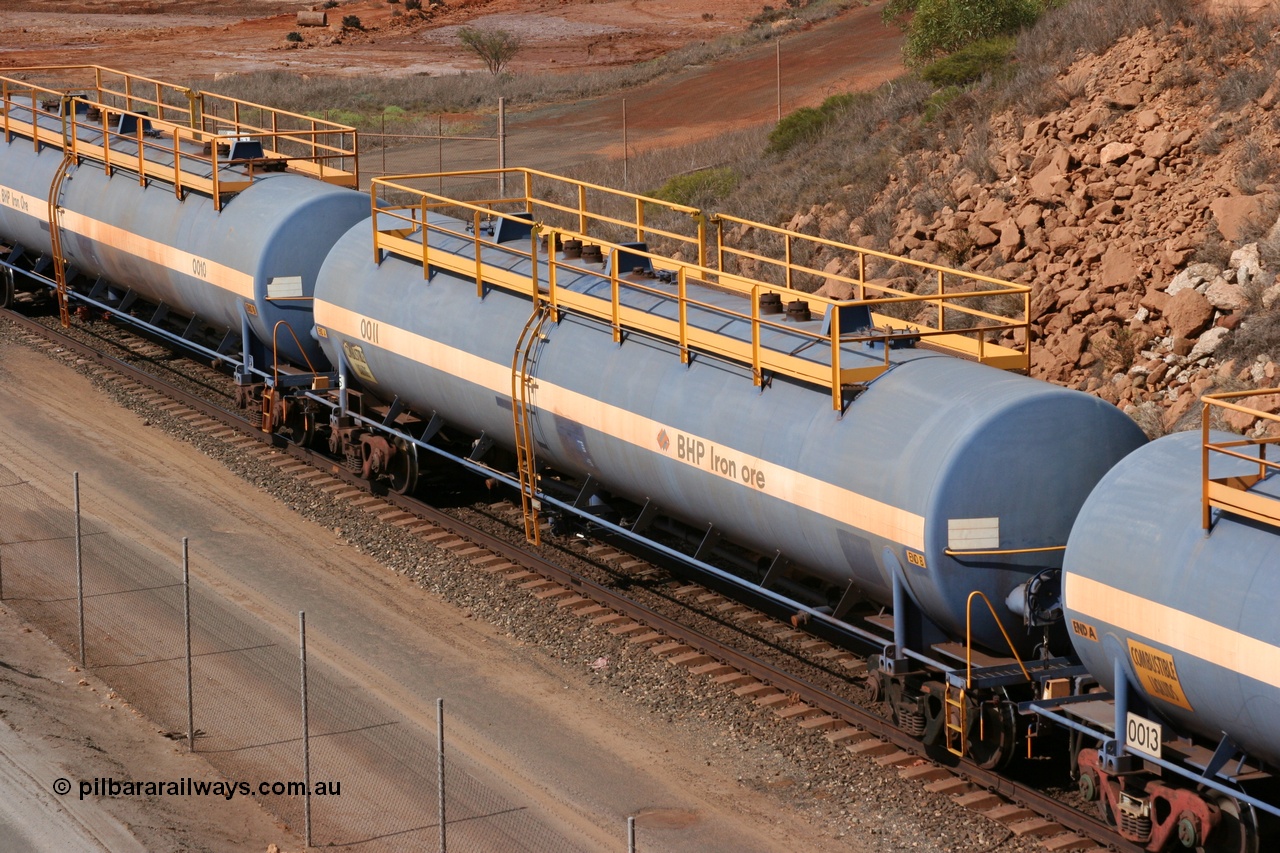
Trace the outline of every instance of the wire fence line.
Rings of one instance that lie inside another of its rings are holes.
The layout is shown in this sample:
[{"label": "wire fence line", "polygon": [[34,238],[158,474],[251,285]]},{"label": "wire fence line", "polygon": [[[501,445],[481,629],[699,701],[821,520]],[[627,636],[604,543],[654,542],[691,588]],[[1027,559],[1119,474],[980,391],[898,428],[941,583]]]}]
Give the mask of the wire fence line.
[{"label": "wire fence line", "polygon": [[435,133],[397,131],[394,124],[389,130],[384,119],[377,132],[365,131],[358,137],[362,178],[402,174],[414,174],[496,168],[505,165],[507,140],[505,107],[495,117],[479,117],[474,127],[462,132],[446,127],[442,116],[437,116]]},{"label": "wire fence line", "polygon": [[[443,849],[446,832],[449,851],[527,850],[560,852],[574,848],[527,805],[516,802],[470,774],[437,737],[367,691],[336,668],[313,658],[305,662],[308,738],[303,737],[299,645],[285,632],[222,596],[197,577],[184,586],[185,562],[160,555],[84,516],[79,520],[84,610],[77,604],[76,512],[0,465],[0,599],[75,657],[83,653],[85,665],[175,741],[194,740],[194,748],[229,782],[249,784],[256,802],[315,846],[340,846],[360,851]],[[302,792],[258,787],[304,782],[304,751],[309,762],[311,820],[307,822]],[[447,792],[447,826],[441,827],[441,790]]]}]

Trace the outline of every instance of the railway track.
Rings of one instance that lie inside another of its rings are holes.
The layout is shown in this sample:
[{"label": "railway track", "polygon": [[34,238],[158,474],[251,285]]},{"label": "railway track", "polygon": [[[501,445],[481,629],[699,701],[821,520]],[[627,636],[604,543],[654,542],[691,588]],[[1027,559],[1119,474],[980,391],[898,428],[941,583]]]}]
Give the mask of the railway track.
[{"label": "railway track", "polygon": [[[854,684],[866,670],[859,657],[781,620],[698,585],[672,578],[662,569],[605,544],[588,543],[575,556],[606,570],[606,575],[629,577],[623,590],[564,565],[575,559],[553,560],[495,532],[420,501],[393,493],[373,494],[361,476],[328,457],[265,434],[240,415],[152,373],[21,314],[4,310],[0,315],[19,327],[40,347],[62,349],[104,380],[187,422],[191,428],[231,445],[313,488],[468,561],[478,570],[552,604],[567,618],[585,621],[711,683],[853,754],[866,757],[1001,824],[1020,837],[1034,838],[1048,851],[1139,850],[1098,819],[1035,788],[966,762],[945,766],[926,755],[922,744],[864,705],[833,690],[840,683]],[[631,593],[643,590],[702,618],[684,619]],[[708,620],[729,630],[716,633],[751,642],[739,643],[688,623]],[[144,342],[143,356],[167,359],[164,348]],[[494,519],[520,509],[504,503],[492,505]],[[793,670],[806,668],[829,674],[824,680],[797,675]],[[759,649],[779,650],[781,654],[760,654]],[[518,535],[516,524],[503,522]],[[756,653],[741,649],[754,644]]]}]

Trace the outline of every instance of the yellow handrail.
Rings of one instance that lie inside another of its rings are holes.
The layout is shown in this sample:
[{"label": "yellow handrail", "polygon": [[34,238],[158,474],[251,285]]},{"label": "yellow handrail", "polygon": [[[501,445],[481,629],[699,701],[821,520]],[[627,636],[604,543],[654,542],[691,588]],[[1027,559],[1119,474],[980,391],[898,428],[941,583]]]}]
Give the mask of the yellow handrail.
[{"label": "yellow handrail", "polygon": [[1017,652],[999,617],[987,596],[979,590],[974,590],[969,594],[966,605],[966,691],[972,687],[972,603],[975,597],[981,598],[988,608],[1001,633],[1025,678],[1030,682],[1030,675]]},{"label": "yellow handrail", "polygon": [[[499,287],[548,303],[554,313],[567,308],[601,320],[611,327],[616,341],[630,330],[666,339],[676,345],[685,362],[692,348],[750,366],[757,385],[773,374],[790,377],[831,390],[833,409],[841,410],[845,385],[868,381],[890,367],[889,342],[913,337],[1003,368],[1026,369],[1026,353],[983,341],[985,335],[1008,329],[1027,329],[1026,319],[1014,320],[962,304],[982,297],[1013,294],[1025,298],[1030,288],[975,276],[991,285],[979,291],[920,295],[859,281],[861,298],[869,288],[882,298],[834,299],[741,275],[730,275],[682,257],[704,257],[705,218],[695,209],[530,170],[509,169],[376,178],[370,189],[375,262],[388,252],[421,263],[426,277],[434,264],[475,280],[478,296],[487,287]],[[875,330],[842,330],[839,309],[939,302],[956,311],[1001,325],[948,329],[911,322],[895,330],[891,319],[871,312]],[[555,248],[568,239],[595,243],[616,261],[620,253],[646,260],[655,271],[670,273],[676,290],[620,277],[618,262],[610,263],[608,274],[559,258]],[[410,186],[411,180],[453,178],[487,178],[504,173],[522,175],[523,195],[467,200]],[[818,314],[831,317],[825,331],[763,318],[758,299],[766,292],[806,299]],[[588,204],[588,190],[603,195],[605,203],[626,199],[636,212],[648,207],[688,216],[697,225],[693,235],[653,227],[653,218],[631,220]],[[492,217],[525,224],[547,241],[543,250],[534,238],[527,248],[482,237],[482,223]],[[612,242],[589,232],[604,225],[622,228],[640,238],[661,237],[675,244],[677,251],[662,254]],[[750,329],[749,340],[690,324],[689,308],[712,312],[728,320],[742,320]],[[623,289],[677,302],[676,320],[629,308],[620,297]],[[884,343],[883,358],[846,368],[844,345],[864,341]],[[610,292],[596,296],[559,286],[566,268],[579,280],[594,276]],[[474,254],[468,259],[430,247],[432,233],[466,241]],[[702,294],[725,290],[748,298],[750,307],[737,310],[707,301]],[[533,271],[529,276],[496,264],[495,252],[528,260]],[[785,332],[794,346],[785,351],[762,344],[765,332]],[[549,225],[539,216],[545,213],[576,222],[577,228]],[[717,259],[731,254],[718,227]],[[577,198],[576,207],[549,197],[550,193]],[[786,232],[788,245],[811,238]],[[786,269],[809,273],[809,268],[790,262]],[[535,194],[535,177],[546,195]],[[689,284],[700,286],[691,297]]]},{"label": "yellow handrail", "polygon": [[[600,226],[613,226],[634,233],[637,242],[659,236],[697,254],[697,265],[706,266],[706,218],[700,209],[537,170],[524,168],[505,168],[380,177],[374,179],[371,191],[380,192],[388,199],[402,193],[416,200],[427,210],[459,205],[469,210],[479,209],[487,215],[505,205],[526,204],[535,221],[544,223],[556,218],[575,223],[572,227],[561,228],[598,242],[603,238],[598,234]],[[522,194],[503,198],[474,198],[465,203],[455,196],[434,193],[408,185],[404,182],[429,179],[438,181],[463,178],[473,181],[489,178],[496,179],[504,174],[520,176]],[[694,233],[683,233],[646,223],[643,209],[646,205],[686,217],[695,225]],[[609,212],[605,208],[610,202],[632,208],[627,216]],[[576,204],[568,204],[555,197],[572,193]]]},{"label": "yellow handrail", "polygon": [[[933,300],[938,309],[937,324],[914,323],[910,324],[939,331],[975,331],[983,327],[946,330],[946,312],[956,312],[971,318],[991,321],[997,325],[985,331],[1021,330],[1023,339],[1024,370],[1030,368],[1029,321],[1031,288],[991,277],[843,243],[832,239],[808,235],[726,214],[720,213],[712,217],[716,230],[716,248],[719,268],[725,271],[732,261],[747,260],[755,264],[781,268],[780,277],[790,285],[798,273],[850,285],[862,300],[868,290],[891,298],[880,304],[891,304],[898,295],[914,295],[886,285],[870,284],[866,278],[866,259],[873,258],[934,274],[937,291]],[[784,245],[784,257],[780,259],[731,245],[725,231],[725,225],[734,225],[751,232],[760,232],[781,237]],[[800,264],[794,260],[798,245],[806,247],[809,256],[832,251],[853,254],[859,271],[856,277]],[[1009,317],[983,310],[970,303],[980,297],[1016,297],[1021,304],[1022,322],[1012,322]],[[956,279],[968,286],[979,286],[978,290],[961,291],[967,299],[955,301],[955,287],[948,293],[947,278]],[[980,360],[984,360],[985,334],[979,334],[976,341]]]},{"label": "yellow handrail", "polygon": [[1061,551],[1065,551],[1066,545],[1050,546],[1028,548],[981,550],[962,550],[944,549],[944,554],[951,556],[958,556],[962,557],[969,556],[1014,555]]},{"label": "yellow handrail", "polygon": [[[178,196],[191,189],[212,196],[220,209],[224,194],[238,192],[252,183],[256,170],[271,164],[342,186],[358,185],[358,140],[352,127],[245,102],[99,66],[70,66],[5,69],[0,78],[0,105],[6,142],[16,135],[30,137],[37,151],[42,144],[70,151],[77,160],[87,159],[102,163],[109,174],[118,167],[137,172],[140,181],[159,180],[173,185]],[[218,143],[234,140],[258,140],[263,150],[262,160],[234,163],[218,157]],[[134,133],[120,135],[110,124],[122,116],[133,117]],[[13,76],[19,73],[60,79],[58,85],[31,83]],[[221,174],[227,166],[242,166],[244,174]],[[131,151],[112,149],[124,140],[137,146]],[[220,104],[231,108],[232,118],[217,116]],[[239,120],[242,112],[252,115],[255,121]],[[148,135],[143,134],[144,121],[154,131]],[[96,110],[97,120],[87,119]]]},{"label": "yellow handrail", "polygon": [[[1257,419],[1280,423],[1280,416],[1235,401],[1270,395],[1280,395],[1280,387],[1205,395],[1202,399],[1202,489],[1202,528],[1208,531],[1212,526],[1212,509],[1217,508],[1280,528],[1280,499],[1251,490],[1253,486],[1268,476],[1269,471],[1280,468],[1280,463],[1266,459],[1266,450],[1269,445],[1280,443],[1280,437],[1271,436],[1220,441],[1210,441],[1210,427],[1214,409],[1243,413]],[[1258,465],[1256,474],[1214,479],[1209,474],[1211,458],[1215,454],[1240,459]],[[1233,448],[1257,447],[1256,455],[1239,452]]]},{"label": "yellow handrail", "polygon": [[289,333],[303,358],[307,366],[309,373],[313,374],[317,373],[295,331],[287,320],[279,320],[274,324],[272,332],[273,367],[273,384],[278,385],[279,379],[278,334],[280,327],[284,326]]}]

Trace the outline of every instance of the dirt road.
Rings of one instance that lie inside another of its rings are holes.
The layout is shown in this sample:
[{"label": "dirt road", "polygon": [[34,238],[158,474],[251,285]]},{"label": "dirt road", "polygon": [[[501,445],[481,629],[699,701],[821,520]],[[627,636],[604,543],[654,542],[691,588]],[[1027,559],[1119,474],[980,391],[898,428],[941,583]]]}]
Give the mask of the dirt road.
[{"label": "dirt road", "polygon": [[[159,0],[109,13],[105,4],[85,3],[84,12],[68,19],[64,4],[50,0],[21,0],[0,10],[0,68],[73,62],[96,63],[177,82],[206,79],[200,84],[217,92],[217,77],[246,71],[283,70],[301,74],[360,75],[399,78],[412,87],[415,75],[444,75],[479,70],[478,60],[459,47],[456,32],[460,24],[507,29],[524,37],[524,46],[511,66],[515,73],[574,73],[639,62],[682,45],[742,31],[763,7],[753,0],[723,0],[712,12],[693,0],[565,0],[452,2],[426,20],[408,25],[398,6],[370,0],[342,4],[329,17],[358,16],[367,29],[323,38],[306,29],[303,47],[290,50],[284,36],[296,29],[292,10],[309,4],[250,0],[215,4]],[[900,32],[880,22],[880,4],[857,5],[835,18],[760,45],[721,62],[688,68],[674,76],[601,98],[514,112],[508,118],[507,164],[554,170],[596,159],[621,158],[624,97],[629,155],[711,139],[734,130],[770,124],[777,119],[780,96],[782,113],[817,104],[830,94],[871,88],[902,73]],[[367,175],[437,171],[440,153],[434,143],[365,156],[362,171]],[[447,171],[496,167],[498,147],[492,143],[446,143],[442,157]],[[482,133],[492,133],[493,119],[486,116]]]},{"label": "dirt road", "polygon": [[[736,130],[774,123],[778,112],[778,69],[781,65],[781,98],[783,114],[804,106],[815,106],[832,94],[870,89],[903,73],[900,33],[880,22],[878,5],[854,8],[837,18],[782,39],[779,45],[766,43],[714,65],[692,67],[679,74],[631,90],[588,101],[550,106],[512,114],[508,119],[507,165],[557,171],[594,159],[619,159],[622,155],[623,99],[625,103],[628,151],[629,155],[704,141]],[[489,144],[444,144],[444,168],[450,171],[496,167],[496,146]],[[385,169],[390,175],[436,171],[439,160],[435,144],[388,151]],[[382,158],[365,158],[363,172],[382,171]]]}]

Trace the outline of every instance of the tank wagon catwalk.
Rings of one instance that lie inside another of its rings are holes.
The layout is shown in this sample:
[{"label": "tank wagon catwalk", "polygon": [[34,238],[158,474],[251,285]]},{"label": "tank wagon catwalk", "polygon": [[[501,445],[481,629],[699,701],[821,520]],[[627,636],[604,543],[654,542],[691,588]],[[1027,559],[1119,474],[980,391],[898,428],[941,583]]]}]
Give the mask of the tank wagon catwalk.
[{"label": "tank wagon catwalk", "polygon": [[[1207,432],[1198,450],[1223,458],[1196,477],[1194,441],[1177,436],[1149,444],[1131,421],[1103,401],[1028,378],[1028,288],[833,241],[521,168],[386,178],[359,193],[352,129],[99,68],[42,69],[0,79],[5,141],[0,153],[0,238],[8,243],[4,301],[15,300],[12,272],[57,292],[63,309],[104,311],[229,365],[263,429],[327,448],[378,487],[413,492],[423,467],[444,458],[518,492],[528,539],[572,519],[799,620],[862,651],[895,721],[939,756],[961,755],[991,769],[1043,756],[1069,760],[1085,795],[1130,839],[1150,849],[1257,850],[1267,816],[1280,814],[1274,781],[1279,640],[1263,616],[1276,611],[1273,465],[1258,448]],[[851,295],[841,300],[805,292],[825,281]],[[79,74],[74,86],[46,81]]]},{"label": "tank wagon catwalk", "polygon": [[[1,128],[5,139],[0,184],[0,233],[10,245],[5,262],[4,302],[12,301],[14,268],[55,280],[65,321],[70,288],[78,304],[106,311],[234,365],[247,394],[273,379],[273,364],[311,366],[306,378],[325,365],[311,335],[310,295],[321,260],[338,235],[366,215],[362,194],[355,192],[357,143],[354,129],[93,65],[40,69],[10,69],[0,80]],[[24,74],[59,83],[42,85],[17,79]]]},{"label": "tank wagon catwalk", "polygon": [[[652,226],[663,204],[519,169],[509,174],[523,189],[518,197],[472,204],[390,180],[375,180],[373,198],[412,197],[403,204],[375,207],[371,223],[352,228],[334,247],[320,273],[315,302],[317,332],[328,356],[369,392],[513,452],[531,518],[540,500],[540,465],[625,499],[793,564],[792,569],[839,589],[846,606],[860,598],[917,603],[920,623],[899,625],[902,640],[964,636],[967,594],[977,587],[995,603],[1057,560],[1067,535],[1073,510],[1110,466],[1142,440],[1133,423],[1100,401],[978,363],[1025,368],[1026,354],[984,339],[1026,328],[976,307],[984,297],[1025,297],[1026,289],[938,268],[943,295],[920,296],[859,279],[864,298],[840,301],[789,290],[785,282],[817,271],[752,253],[761,278],[722,271],[737,250],[725,240],[728,227],[770,228],[723,218],[704,224],[695,211],[665,206],[687,234]],[[941,324],[906,323],[877,312],[940,305]],[[989,612],[973,623],[974,640],[988,648],[1009,648]],[[1066,448],[1060,464],[1022,465],[1047,436]],[[811,320],[766,313],[772,294],[778,302],[806,301]],[[816,238],[778,232],[796,257],[820,244]],[[712,227],[719,271],[698,261]],[[645,238],[672,241],[668,254],[649,252]],[[597,247],[599,261],[575,257],[578,246]],[[596,236],[610,227],[625,233],[625,244]],[[366,443],[363,457],[398,458]],[[569,222],[563,227],[539,224],[556,214]],[[952,316],[971,334],[946,329]],[[858,251],[823,240],[829,250]],[[612,205],[632,215],[603,212]]]}]

